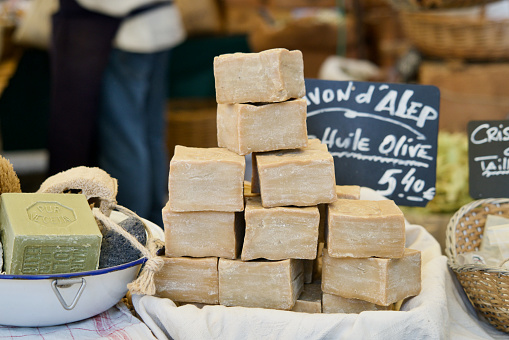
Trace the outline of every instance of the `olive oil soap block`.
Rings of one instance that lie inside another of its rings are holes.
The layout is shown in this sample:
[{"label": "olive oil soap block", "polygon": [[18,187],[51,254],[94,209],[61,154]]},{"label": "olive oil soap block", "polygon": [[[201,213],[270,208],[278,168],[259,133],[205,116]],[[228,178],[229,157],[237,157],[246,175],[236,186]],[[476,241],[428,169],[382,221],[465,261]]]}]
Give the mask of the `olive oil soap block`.
[{"label": "olive oil soap block", "polygon": [[102,237],[100,230],[84,195],[79,194],[5,193],[1,195],[0,216],[1,239],[4,249],[4,270],[6,274],[17,275],[31,275],[69,273],[96,270],[98,266]]}]

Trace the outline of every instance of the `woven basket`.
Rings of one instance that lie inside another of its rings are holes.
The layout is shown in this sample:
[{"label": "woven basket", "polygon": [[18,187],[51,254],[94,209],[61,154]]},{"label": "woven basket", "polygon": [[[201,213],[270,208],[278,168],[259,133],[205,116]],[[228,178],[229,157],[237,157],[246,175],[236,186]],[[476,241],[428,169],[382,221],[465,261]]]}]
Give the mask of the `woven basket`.
[{"label": "woven basket", "polygon": [[446,252],[448,259],[448,264],[455,274],[469,299],[478,312],[484,316],[489,323],[499,330],[509,333],[509,271],[500,267],[494,267],[478,264],[459,265],[456,259],[457,255],[468,252],[479,250],[486,220],[488,215],[497,215],[509,217],[509,198],[501,199],[485,199],[472,202],[459,209],[450,220],[446,232]]},{"label": "woven basket", "polygon": [[413,10],[434,9],[457,8],[469,7],[481,5],[500,0],[384,0],[394,8],[398,10]]},{"label": "woven basket", "polygon": [[485,18],[484,11],[480,10],[474,15],[465,13],[444,11],[400,11],[401,24],[405,35],[415,46],[419,51],[428,56],[449,59],[460,59],[478,61],[489,61],[509,59],[509,19],[502,19],[496,20]]}]

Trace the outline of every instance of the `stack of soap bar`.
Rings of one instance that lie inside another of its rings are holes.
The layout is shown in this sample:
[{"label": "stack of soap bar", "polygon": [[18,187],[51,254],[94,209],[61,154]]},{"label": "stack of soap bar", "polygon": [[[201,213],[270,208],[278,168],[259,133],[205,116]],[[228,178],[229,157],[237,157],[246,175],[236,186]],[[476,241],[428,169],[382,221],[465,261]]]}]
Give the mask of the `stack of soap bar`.
[{"label": "stack of soap bar", "polygon": [[299,259],[315,259],[317,254],[317,244],[319,220],[319,212],[317,207],[284,207],[264,208],[259,197],[246,198],[245,217],[245,235],[241,258],[245,261],[259,258],[263,258],[271,260],[280,260],[292,258]]},{"label": "stack of soap bar", "polygon": [[305,88],[303,66],[303,57],[301,51],[290,51],[281,48],[277,48],[257,53],[244,53],[224,54],[214,58],[214,71],[216,95],[216,102],[222,104],[276,102],[282,102],[294,98],[302,98],[305,94]]},{"label": "stack of soap bar", "polygon": [[309,284],[304,284],[303,290],[301,294],[298,298],[292,310],[292,311],[296,312],[315,313],[322,313],[322,294],[321,287],[320,283],[311,283]]},{"label": "stack of soap bar", "polygon": [[165,255],[171,257],[191,256],[192,257],[222,257],[234,259],[239,255],[244,234],[243,229],[243,217],[241,213],[235,212],[202,211],[192,212],[174,212],[169,209],[169,204],[166,204],[162,211],[165,230]]},{"label": "stack of soap bar", "polygon": [[334,162],[331,154],[327,151],[327,147],[318,140],[314,139],[309,141],[308,147],[299,149],[276,151],[256,154],[257,172],[263,207],[287,206],[291,205],[300,206],[310,206],[322,203],[331,203],[337,200],[335,177]]},{"label": "stack of soap bar", "polygon": [[340,199],[328,206],[327,241],[328,252],[331,257],[352,257],[361,258],[375,256],[389,258],[399,258],[403,256],[405,249],[405,226],[404,215],[397,205],[390,200],[375,201]]},{"label": "stack of soap bar", "polygon": [[322,299],[322,309],[323,313],[360,313],[364,311],[391,310],[392,310],[393,304],[386,306],[377,305],[373,303],[364,300],[344,298],[340,296],[324,293],[323,292]]},{"label": "stack of soap bar", "polygon": [[307,105],[305,99],[297,99],[284,102],[269,104],[218,104],[217,115],[217,130],[218,146],[227,148],[240,155],[244,155],[254,152],[268,151],[306,147],[308,142],[306,119]]},{"label": "stack of soap bar", "polygon": [[208,304],[218,304],[218,293],[219,289],[218,282],[218,259],[214,257],[208,258],[190,258],[182,257],[178,258],[160,257],[164,262],[163,266],[154,276],[154,283],[156,287],[156,296],[166,298],[172,299],[173,301],[192,302]]},{"label": "stack of soap bar", "polygon": [[370,302],[379,305],[386,306],[408,297],[418,295],[421,288],[421,255],[418,250],[406,249],[403,257],[398,259],[374,258],[333,258],[328,255],[327,249],[324,249],[322,275],[322,292],[348,298],[354,298]]},{"label": "stack of soap bar", "polygon": [[219,304],[227,306],[239,306],[291,310],[295,304],[297,298],[300,294],[303,288],[303,270],[301,260],[290,259],[279,261],[253,261],[245,262],[237,260],[219,259]]},{"label": "stack of soap bar", "polygon": [[85,196],[81,194],[46,194],[24,193],[4,193],[1,197],[0,218],[1,232],[4,251],[4,270],[7,275],[27,274],[32,275],[69,273],[96,270],[98,266],[102,236]]},{"label": "stack of soap bar", "polygon": [[174,155],[170,163],[169,182],[169,209],[174,212],[195,211],[242,211],[244,207],[243,190],[245,167],[245,158],[223,148],[196,148],[180,146],[176,146]]}]

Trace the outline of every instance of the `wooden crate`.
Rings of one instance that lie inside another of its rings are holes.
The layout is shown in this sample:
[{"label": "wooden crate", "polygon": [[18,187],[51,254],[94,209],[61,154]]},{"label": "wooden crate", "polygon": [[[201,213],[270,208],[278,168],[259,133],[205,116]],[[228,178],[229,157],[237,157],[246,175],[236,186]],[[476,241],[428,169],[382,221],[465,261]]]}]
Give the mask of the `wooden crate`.
[{"label": "wooden crate", "polygon": [[434,85],[439,88],[441,96],[440,105],[439,128],[444,131],[457,132],[467,132],[467,122],[474,120],[501,120],[509,118],[509,88],[506,84],[509,77],[509,63],[471,63],[428,61],[421,64],[419,71],[419,84]]},{"label": "wooden crate", "polygon": [[216,121],[217,105],[214,98],[206,99],[185,98],[183,99],[172,99],[169,101],[167,115],[167,143],[170,160],[173,155],[175,146],[180,145],[191,147],[217,147],[217,136]]}]

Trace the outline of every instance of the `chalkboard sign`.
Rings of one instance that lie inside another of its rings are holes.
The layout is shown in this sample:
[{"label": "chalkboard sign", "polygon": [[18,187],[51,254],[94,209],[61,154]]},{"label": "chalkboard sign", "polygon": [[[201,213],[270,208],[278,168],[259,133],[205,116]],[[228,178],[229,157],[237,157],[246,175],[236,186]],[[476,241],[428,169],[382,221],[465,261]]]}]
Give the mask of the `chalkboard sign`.
[{"label": "chalkboard sign", "polygon": [[472,121],[468,123],[469,147],[469,184],[470,196],[475,199],[494,197],[509,197],[509,120],[494,120],[490,121]]},{"label": "chalkboard sign", "polygon": [[307,120],[309,136],[320,140],[327,145],[335,160],[336,181],[337,185],[359,185],[371,188],[400,205],[413,206],[424,206],[435,196],[437,141],[440,94],[437,87],[432,86],[344,81],[329,81],[313,79],[306,79]]}]

